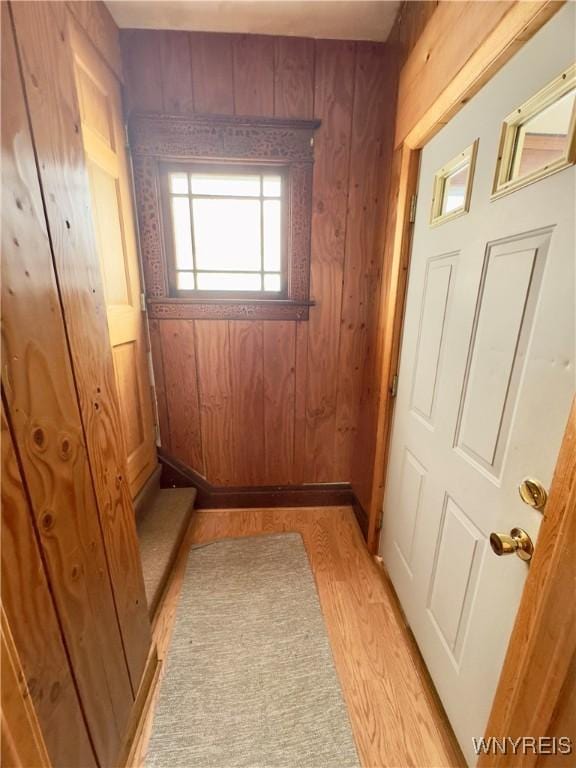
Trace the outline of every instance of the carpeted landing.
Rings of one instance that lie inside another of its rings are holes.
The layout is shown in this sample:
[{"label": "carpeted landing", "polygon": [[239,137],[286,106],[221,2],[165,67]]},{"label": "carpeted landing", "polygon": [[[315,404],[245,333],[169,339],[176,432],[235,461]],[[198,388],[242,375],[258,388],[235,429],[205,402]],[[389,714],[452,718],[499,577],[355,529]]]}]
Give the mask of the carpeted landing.
[{"label": "carpeted landing", "polygon": [[147,768],[360,768],[346,708],[336,673],[313,577],[301,536],[295,532],[219,541],[191,549],[145,763]]}]

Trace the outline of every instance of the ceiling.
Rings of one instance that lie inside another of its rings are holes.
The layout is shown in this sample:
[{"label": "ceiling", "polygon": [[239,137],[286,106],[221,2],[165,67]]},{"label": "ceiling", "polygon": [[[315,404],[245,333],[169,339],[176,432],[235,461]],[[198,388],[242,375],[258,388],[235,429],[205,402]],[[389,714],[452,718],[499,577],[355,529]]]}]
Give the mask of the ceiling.
[{"label": "ceiling", "polygon": [[107,0],[106,4],[119,28],[143,28],[265,34],[322,38],[385,41],[391,29],[400,3],[396,0],[226,0]]}]

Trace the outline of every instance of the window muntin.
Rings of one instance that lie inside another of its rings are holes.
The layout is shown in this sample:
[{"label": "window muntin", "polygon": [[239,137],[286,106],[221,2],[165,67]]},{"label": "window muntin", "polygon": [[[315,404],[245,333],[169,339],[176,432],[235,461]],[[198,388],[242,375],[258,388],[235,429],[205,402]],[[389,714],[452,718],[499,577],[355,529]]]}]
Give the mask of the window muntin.
[{"label": "window muntin", "polygon": [[431,225],[436,225],[455,218],[468,212],[470,203],[477,148],[477,142],[475,142],[436,172],[434,180],[432,207],[430,221]]},{"label": "window muntin", "polygon": [[492,197],[498,197],[545,177],[574,163],[576,152],[576,65],[573,65],[508,116],[503,123]]},{"label": "window muntin", "polygon": [[283,167],[252,166],[192,165],[163,167],[165,197],[164,206],[167,217],[167,255],[171,294],[182,297],[195,295],[208,297],[283,298],[287,292],[285,227],[286,171]]}]

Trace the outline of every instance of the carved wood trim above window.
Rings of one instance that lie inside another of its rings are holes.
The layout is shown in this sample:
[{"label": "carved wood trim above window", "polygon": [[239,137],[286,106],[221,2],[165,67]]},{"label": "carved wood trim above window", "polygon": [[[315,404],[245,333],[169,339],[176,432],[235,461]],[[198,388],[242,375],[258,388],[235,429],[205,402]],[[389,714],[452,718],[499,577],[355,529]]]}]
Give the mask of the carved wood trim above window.
[{"label": "carved wood trim above window", "polygon": [[[199,115],[192,117],[156,115],[135,115],[130,122],[129,131],[148,310],[150,318],[225,319],[254,319],[303,320],[308,319],[310,270],[310,245],[314,132],[320,125],[320,121]],[[282,294],[277,297],[264,293],[260,297],[229,294],[207,297],[197,290],[184,296],[174,289],[172,242],[163,194],[167,186],[162,176],[170,164],[197,163],[230,166],[256,165],[280,169],[286,184],[284,199],[286,223],[285,241],[286,267]]]}]

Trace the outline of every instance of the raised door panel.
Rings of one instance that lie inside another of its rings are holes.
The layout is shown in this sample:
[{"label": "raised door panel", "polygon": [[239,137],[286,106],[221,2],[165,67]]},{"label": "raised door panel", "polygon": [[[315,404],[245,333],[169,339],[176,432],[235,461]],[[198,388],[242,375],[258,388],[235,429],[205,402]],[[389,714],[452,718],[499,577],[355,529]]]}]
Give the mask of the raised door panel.
[{"label": "raised door panel", "polygon": [[76,82],[81,116],[83,141],[89,174],[93,218],[107,308],[108,321],[118,390],[129,482],[132,496],[136,495],[156,465],[154,417],[149,379],[143,317],[140,305],[140,279],[130,192],[128,168],[123,136],[122,110],[119,83],[80,31],[75,29],[72,39],[73,43]]},{"label": "raised door panel", "polygon": [[483,274],[462,400],[462,413],[458,430],[457,445],[466,457],[470,458],[492,474],[499,475],[506,446],[530,336],[551,233],[547,231],[543,235],[514,238],[488,247]]},{"label": "raised door panel", "polygon": [[405,449],[404,453],[399,494],[399,501],[403,513],[398,523],[395,541],[409,575],[412,577],[412,562],[414,539],[422,502],[423,488],[426,479],[427,471],[409,450]]},{"label": "raised door panel", "polygon": [[435,257],[429,261],[426,268],[425,284],[422,305],[417,354],[412,392],[411,408],[432,426],[432,416],[439,375],[440,362],[446,324],[447,310],[455,258],[454,255]]},{"label": "raised door panel", "polygon": [[451,497],[446,495],[436,548],[434,563],[428,596],[428,610],[437,631],[443,640],[449,652],[456,662],[461,647],[473,601],[485,542],[484,536]]}]

